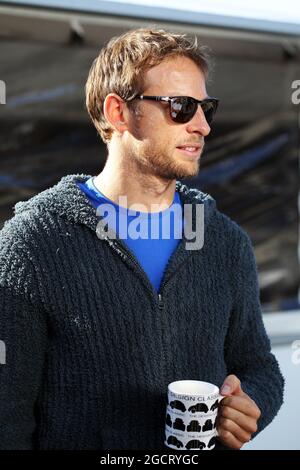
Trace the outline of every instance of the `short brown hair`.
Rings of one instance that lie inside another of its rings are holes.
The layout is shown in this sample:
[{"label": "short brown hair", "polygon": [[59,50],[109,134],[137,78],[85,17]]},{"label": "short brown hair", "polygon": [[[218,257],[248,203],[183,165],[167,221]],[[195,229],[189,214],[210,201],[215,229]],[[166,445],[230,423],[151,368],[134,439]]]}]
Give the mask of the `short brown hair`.
[{"label": "short brown hair", "polygon": [[[106,46],[102,48],[91,66],[86,85],[86,107],[91,118],[102,139],[106,144],[110,141],[114,130],[106,120],[103,111],[103,104],[106,96],[110,93],[115,93],[125,100],[143,92],[143,82],[145,71],[160,63],[164,59],[176,56],[184,56],[189,58],[197,64],[207,79],[210,67],[207,49],[205,46],[198,46],[197,38],[192,42],[183,34],[175,34],[161,29],[142,28],[131,30],[118,37],[113,37]],[[128,106],[133,106],[131,101]]]}]

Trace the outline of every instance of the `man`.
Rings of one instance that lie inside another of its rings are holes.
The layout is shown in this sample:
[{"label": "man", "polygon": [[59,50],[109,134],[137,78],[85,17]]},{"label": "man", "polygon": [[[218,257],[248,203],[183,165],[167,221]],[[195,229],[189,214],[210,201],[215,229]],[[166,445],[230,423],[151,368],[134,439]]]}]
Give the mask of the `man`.
[{"label": "man", "polygon": [[[202,151],[218,101],[207,96],[206,85],[208,62],[204,51],[185,37],[161,30],[139,29],[113,39],[102,49],[92,65],[86,87],[87,109],[100,135],[109,148],[104,170],[95,177],[84,175],[67,175],[55,186],[15,206],[15,216],[3,227],[0,240],[1,340],[6,344],[6,364],[0,366],[0,447],[6,449],[163,449],[167,386],[172,381],[186,379],[208,381],[220,387],[224,398],[218,412],[218,449],[239,449],[272,421],[283,401],[283,379],[263,325],[255,260],[249,236],[237,224],[218,211],[214,199],[198,190],[188,188],[177,180],[198,174]],[[175,206],[184,209],[180,216],[176,210],[169,237],[137,237],[136,216],[141,221],[163,220]],[[190,245],[181,227],[181,239],[176,238],[175,222],[180,220],[187,229],[196,228],[196,234],[203,229],[204,241],[197,249]],[[191,218],[185,216],[185,206],[192,207]],[[204,208],[204,226],[200,225],[202,218],[200,209]],[[110,207],[114,209],[103,223]]]}]

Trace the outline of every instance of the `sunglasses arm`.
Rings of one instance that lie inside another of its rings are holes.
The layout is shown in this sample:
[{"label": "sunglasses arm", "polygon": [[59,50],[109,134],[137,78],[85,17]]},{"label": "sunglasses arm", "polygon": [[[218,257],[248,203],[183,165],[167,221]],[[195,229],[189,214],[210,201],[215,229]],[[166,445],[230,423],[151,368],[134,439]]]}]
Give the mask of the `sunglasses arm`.
[{"label": "sunglasses arm", "polygon": [[148,100],[146,99],[157,101],[163,101],[167,102],[171,101],[171,99],[170,97],[162,96],[148,96],[140,95],[139,98],[145,100],[145,99]]}]

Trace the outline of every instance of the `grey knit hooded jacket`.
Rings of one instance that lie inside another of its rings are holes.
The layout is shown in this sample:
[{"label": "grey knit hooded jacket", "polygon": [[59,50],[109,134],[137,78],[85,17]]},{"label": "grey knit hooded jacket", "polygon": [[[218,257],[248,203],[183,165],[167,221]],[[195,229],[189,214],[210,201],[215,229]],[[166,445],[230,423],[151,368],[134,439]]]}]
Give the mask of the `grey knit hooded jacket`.
[{"label": "grey knit hooded jacket", "polygon": [[262,320],[256,264],[250,239],[244,230],[218,210],[212,197],[196,189],[190,189],[177,180],[176,188],[183,203],[204,204],[204,246],[199,250],[186,250],[184,235],[168,263],[158,295],[135,257],[121,239],[98,238],[96,230],[99,220],[92,206],[75,181],[86,181],[91,175],[67,175],[58,184],[25,201],[16,204],[14,217],[6,222],[0,234],[0,339],[5,346],[6,358],[0,365],[0,449],[163,449],[167,387],[170,382],[182,379],[204,380],[221,386],[227,374],[235,374],[241,381],[243,390],[257,403],[262,413],[258,423],[258,433],[271,422],[282,404],[284,381],[275,358],[270,351],[270,344]]}]

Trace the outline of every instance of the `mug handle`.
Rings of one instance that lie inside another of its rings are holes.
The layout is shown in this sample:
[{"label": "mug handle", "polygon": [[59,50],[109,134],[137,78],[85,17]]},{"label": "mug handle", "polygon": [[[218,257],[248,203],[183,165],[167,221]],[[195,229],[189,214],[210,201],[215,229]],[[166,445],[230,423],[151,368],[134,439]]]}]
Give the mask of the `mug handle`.
[{"label": "mug handle", "polygon": [[[218,399],[219,405],[222,400],[223,399],[226,397],[220,394],[218,395]],[[220,436],[219,435],[219,433],[217,429],[217,428],[215,429],[216,433],[216,437]]]}]

